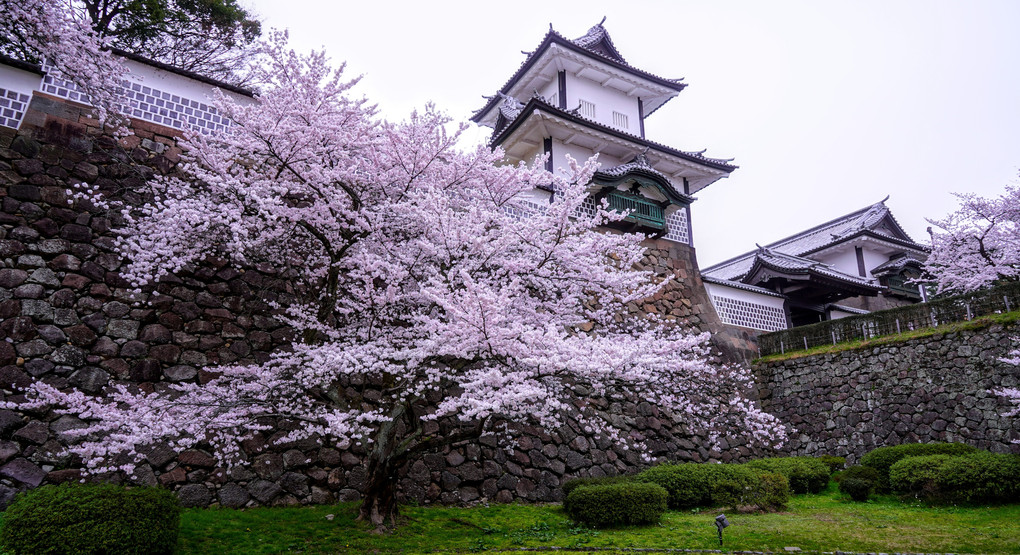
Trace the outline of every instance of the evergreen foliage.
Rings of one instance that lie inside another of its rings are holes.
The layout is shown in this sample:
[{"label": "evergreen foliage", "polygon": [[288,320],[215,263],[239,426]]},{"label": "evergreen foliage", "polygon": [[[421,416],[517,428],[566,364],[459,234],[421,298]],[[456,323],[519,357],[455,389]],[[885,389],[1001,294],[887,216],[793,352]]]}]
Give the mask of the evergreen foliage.
[{"label": "evergreen foliage", "polygon": [[604,527],[629,524],[650,524],[657,523],[667,508],[667,493],[662,487],[652,483],[630,482],[622,482],[596,485],[589,485],[573,489],[566,499],[565,508],[572,519],[580,523],[596,527]]},{"label": "evergreen foliage", "polygon": [[139,554],[156,555],[173,553],[176,547],[180,517],[180,510],[176,496],[171,491],[155,488],[125,488],[109,484],[66,484],[57,486],[44,486],[20,495],[4,513],[0,534],[0,545],[6,554],[92,554],[101,555]]},{"label": "evergreen foliage", "polygon": [[839,488],[840,492],[847,494],[855,501],[862,502],[867,501],[871,494],[875,491],[879,478],[879,474],[877,470],[868,466],[852,466],[844,471],[841,476],[839,482]]},{"label": "evergreen foliage", "polygon": [[916,497],[932,503],[1008,503],[1020,500],[1020,457],[1008,454],[995,454],[981,451],[957,456],[935,455],[905,458],[895,463],[890,469],[890,484],[894,492]]},{"label": "evergreen foliage", "polygon": [[784,457],[782,458],[772,458],[750,461],[747,466],[781,474],[787,478],[792,493],[800,494],[821,492],[827,485],[831,475],[830,468],[828,464],[817,458],[811,457]]},{"label": "evergreen foliage", "polygon": [[883,447],[878,448],[864,455],[860,461],[860,465],[874,468],[878,473],[877,492],[886,492],[890,491],[889,482],[889,470],[891,466],[900,460],[909,457],[940,454],[957,455],[975,452],[977,449],[969,445],[956,443],[932,443],[928,444],[903,444],[895,446]]}]

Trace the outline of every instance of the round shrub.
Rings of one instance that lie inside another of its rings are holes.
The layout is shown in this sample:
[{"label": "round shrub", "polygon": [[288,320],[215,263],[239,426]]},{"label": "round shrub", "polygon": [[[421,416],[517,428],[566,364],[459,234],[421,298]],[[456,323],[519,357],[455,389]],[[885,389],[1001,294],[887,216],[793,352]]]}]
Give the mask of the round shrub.
[{"label": "round shrub", "polygon": [[624,482],[612,484],[580,486],[572,490],[567,497],[564,507],[572,519],[583,524],[596,527],[604,527],[629,524],[649,524],[658,523],[667,506],[667,491],[656,484],[635,482]]},{"label": "round shrub", "polygon": [[890,491],[889,478],[889,470],[893,464],[902,459],[909,457],[943,454],[948,455],[959,455],[976,452],[977,449],[966,444],[952,443],[932,443],[928,444],[904,444],[879,448],[872,451],[863,456],[860,461],[860,465],[874,468],[879,473],[879,479],[877,485],[877,491],[884,492]]},{"label": "round shrub", "polygon": [[901,494],[910,494],[920,497],[928,497],[927,493],[921,495],[923,491],[934,492],[935,487],[941,465],[949,459],[951,455],[926,455],[928,456],[907,457],[896,462],[889,469],[890,491]]},{"label": "round shrub", "polygon": [[873,468],[864,466],[852,466],[843,471],[839,483],[839,491],[849,496],[855,501],[862,502],[867,501],[871,494],[875,491],[879,476],[877,471]]},{"label": "round shrub", "polygon": [[1006,503],[1020,501],[1020,458],[1015,455],[975,452],[959,456],[939,455],[907,458],[897,462],[890,468],[890,481],[894,491],[919,498],[932,503],[977,503],[981,502]]},{"label": "round shrub", "polygon": [[127,489],[109,484],[66,484],[58,486],[44,486],[20,495],[4,513],[0,534],[0,547],[9,554],[99,554],[108,555],[131,554],[170,554],[175,550],[178,534],[180,511],[177,498],[172,492],[156,488],[139,488]]},{"label": "round shrub", "polygon": [[791,491],[798,494],[822,492],[828,484],[831,472],[828,465],[817,458],[809,457],[784,457],[782,458],[772,458],[750,461],[747,465],[754,468],[780,473],[788,479]]},{"label": "round shrub", "polygon": [[570,493],[580,487],[587,487],[591,486],[624,483],[634,481],[634,475],[618,475],[620,476],[590,477],[575,478],[565,481],[561,488],[564,493],[563,509],[569,513],[569,505]]},{"label": "round shrub", "polygon": [[650,468],[636,476],[636,480],[657,484],[668,492],[668,506],[672,509],[683,509],[709,505],[711,501],[711,484],[709,478],[712,472],[712,468],[723,465],[689,463],[660,465]]},{"label": "round shrub", "polygon": [[776,510],[784,507],[789,500],[790,491],[789,482],[783,474],[740,465],[721,465],[710,479],[711,501],[713,506],[722,506],[736,509],[767,510]]},{"label": "round shrub", "polygon": [[844,468],[845,466],[845,458],[831,455],[825,455],[816,458],[829,467],[830,475]]}]

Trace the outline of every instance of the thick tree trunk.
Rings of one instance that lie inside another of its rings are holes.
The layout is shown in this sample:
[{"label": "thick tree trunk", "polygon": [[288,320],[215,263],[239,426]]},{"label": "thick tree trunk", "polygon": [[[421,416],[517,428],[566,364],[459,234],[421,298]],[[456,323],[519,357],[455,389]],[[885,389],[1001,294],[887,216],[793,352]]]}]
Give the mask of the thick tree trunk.
[{"label": "thick tree trunk", "polygon": [[404,458],[405,453],[398,449],[397,434],[398,424],[404,415],[405,407],[400,403],[392,412],[390,421],[382,423],[375,436],[367,464],[367,484],[358,519],[370,522],[380,531],[384,530],[388,518],[391,526],[395,526],[398,507],[396,501],[397,471]]},{"label": "thick tree trunk", "polygon": [[385,529],[388,519],[390,526],[395,526],[398,509],[396,498],[396,469],[390,469],[390,465],[385,461],[373,468],[374,460],[369,462],[368,475],[368,481],[358,519],[368,521],[380,531]]}]

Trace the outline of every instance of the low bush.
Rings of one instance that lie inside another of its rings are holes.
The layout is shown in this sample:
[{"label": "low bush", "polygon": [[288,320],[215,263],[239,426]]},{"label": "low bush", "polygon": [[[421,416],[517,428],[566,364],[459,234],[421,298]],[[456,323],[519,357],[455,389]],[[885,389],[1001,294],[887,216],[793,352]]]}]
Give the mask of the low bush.
[{"label": "low bush", "polygon": [[830,476],[836,472],[842,470],[845,466],[846,462],[844,457],[828,455],[817,457],[817,458],[829,467]]},{"label": "low bush", "polygon": [[672,465],[662,465],[651,468],[636,476],[637,480],[658,484],[668,492],[668,506],[673,509],[686,509],[704,506],[720,506],[754,508],[766,510],[784,506],[789,498],[789,482],[784,477],[760,468],[734,464],[707,464],[685,463]]},{"label": "low bush", "polygon": [[565,481],[561,488],[564,493],[563,509],[569,513],[569,505],[570,493],[580,487],[586,487],[600,485],[616,484],[630,482],[634,481],[634,475],[618,475],[620,476],[590,477],[575,478]]},{"label": "low bush", "polygon": [[737,465],[729,465],[731,472],[721,472],[711,483],[711,505],[731,508],[738,510],[753,510],[772,511],[782,509],[789,502],[790,491],[789,482],[785,476],[779,473]]},{"label": "low bush", "polygon": [[889,475],[889,469],[897,462],[908,457],[945,454],[943,455],[959,455],[976,452],[977,449],[966,444],[952,443],[932,443],[928,444],[903,444],[895,446],[883,447],[874,450],[864,455],[860,461],[861,465],[873,468],[878,472],[879,478],[877,485],[877,492],[890,492]]},{"label": "low bush", "polygon": [[628,482],[596,485],[587,485],[574,488],[567,497],[564,507],[572,519],[583,524],[596,527],[604,527],[629,524],[657,524],[667,507],[667,491],[654,483]]},{"label": "low bush", "polygon": [[893,492],[913,496],[931,503],[1008,503],[1020,501],[1020,457],[1015,455],[976,452],[957,456],[939,455],[906,458],[897,462],[890,468],[890,481]]},{"label": "low bush", "polygon": [[934,488],[939,472],[939,468],[952,456],[948,455],[929,455],[904,458],[891,465],[889,473],[890,490],[895,493],[920,495],[922,491]]},{"label": "low bush", "polygon": [[879,478],[878,471],[871,467],[863,466],[852,466],[841,472],[839,483],[839,491],[850,496],[855,501],[862,502],[867,501],[870,496],[876,489]]},{"label": "low bush", "polygon": [[11,506],[4,512],[0,533],[0,545],[6,554],[61,554],[65,553],[114,555],[123,554],[171,554],[176,548],[180,516],[178,500],[172,492],[156,488],[125,488],[108,484],[66,484],[58,486],[44,486],[19,495]]},{"label": "low bush", "polygon": [[637,475],[636,479],[640,481],[654,483],[664,488],[668,493],[668,506],[672,509],[683,509],[709,505],[711,501],[711,490],[709,478],[712,472],[712,468],[720,465],[689,463],[659,465],[648,469]]},{"label": "low bush", "polygon": [[820,459],[811,457],[785,457],[754,460],[746,464],[750,467],[780,473],[788,479],[791,492],[799,494],[808,493],[818,493],[825,489],[830,479],[830,467]]}]

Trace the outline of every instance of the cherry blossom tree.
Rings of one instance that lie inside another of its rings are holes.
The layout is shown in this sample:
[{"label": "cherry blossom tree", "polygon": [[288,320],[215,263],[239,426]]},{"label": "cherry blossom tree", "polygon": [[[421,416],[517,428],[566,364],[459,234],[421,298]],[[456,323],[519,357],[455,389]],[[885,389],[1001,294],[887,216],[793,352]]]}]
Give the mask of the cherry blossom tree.
[{"label": "cherry blossom tree", "polygon": [[[30,388],[28,407],[57,406],[90,422],[73,448],[91,471],[130,470],[147,445],[167,441],[173,448],[209,447],[226,466],[245,462],[238,442],[272,428],[274,419],[299,423],[282,441],[312,438],[343,448],[359,442],[367,448],[367,486],[360,516],[379,526],[396,517],[396,472],[415,456],[501,429],[501,423],[531,421],[550,428],[574,418],[589,431],[640,448],[644,446],[621,434],[589,398],[573,396],[574,384],[585,384],[593,396],[620,395],[643,399],[671,414],[693,431],[738,433],[759,444],[778,446],[786,436],[782,425],[743,396],[752,382],[748,369],[709,363],[706,333],[698,336],[651,315],[628,315],[627,305],[655,294],[665,282],[634,266],[643,258],[642,236],[597,231],[598,226],[622,216],[601,206],[592,216],[580,211],[595,164],[569,162],[572,178],[560,179],[536,165],[500,166],[502,153],[482,147],[465,152],[456,147],[461,130],[431,106],[400,123],[380,122],[366,100],[353,97],[340,69],[332,70],[323,52],[303,56],[288,49],[283,35],[272,35],[260,80],[268,86],[254,104],[238,104],[221,95],[214,103],[233,123],[226,132],[188,135],[181,175],[153,180],[154,199],[143,206],[122,208],[126,225],[118,246],[129,262],[122,274],[144,295],[151,283],[214,255],[242,268],[272,263],[292,278],[296,296],[275,306],[298,340],[263,363],[219,366],[211,383],[171,385],[169,395],[117,384],[99,398],[38,383]],[[540,206],[527,200],[536,186],[556,191],[554,201]],[[364,384],[364,394],[351,396],[343,384]],[[444,424],[442,434],[430,432],[436,422]]]},{"label": "cherry blossom tree", "polygon": [[961,292],[972,291],[1003,280],[1015,280],[1020,274],[1020,185],[1007,185],[1005,193],[995,198],[984,198],[971,193],[955,194],[960,200],[960,209],[942,219],[928,221],[938,229],[932,233],[933,247],[926,264],[926,270],[935,278],[938,291]]}]

